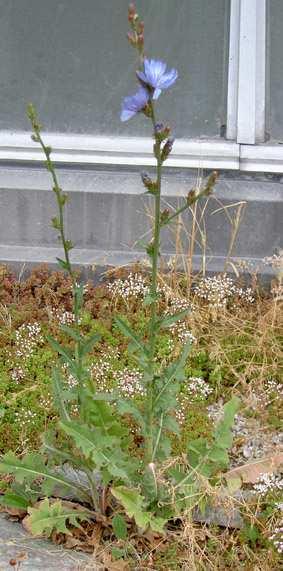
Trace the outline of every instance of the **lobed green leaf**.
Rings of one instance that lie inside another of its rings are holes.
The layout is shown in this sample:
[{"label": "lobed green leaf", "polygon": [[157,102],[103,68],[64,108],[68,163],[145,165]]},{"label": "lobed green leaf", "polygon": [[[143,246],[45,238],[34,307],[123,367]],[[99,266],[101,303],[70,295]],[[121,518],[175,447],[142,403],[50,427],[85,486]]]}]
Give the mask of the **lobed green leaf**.
[{"label": "lobed green leaf", "polygon": [[48,536],[55,530],[62,533],[69,534],[71,533],[66,524],[70,524],[76,527],[80,527],[79,521],[90,521],[90,512],[88,511],[72,509],[70,506],[65,507],[61,500],[56,500],[52,503],[46,498],[35,507],[27,509],[29,514],[26,519],[26,523],[33,535],[37,536],[44,534]]}]

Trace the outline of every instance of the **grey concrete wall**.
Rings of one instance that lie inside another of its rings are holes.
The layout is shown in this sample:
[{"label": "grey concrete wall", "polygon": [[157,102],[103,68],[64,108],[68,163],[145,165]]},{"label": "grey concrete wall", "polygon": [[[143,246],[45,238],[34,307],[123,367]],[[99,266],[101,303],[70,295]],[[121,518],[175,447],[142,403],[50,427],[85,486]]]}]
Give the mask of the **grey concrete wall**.
[{"label": "grey concrete wall", "polygon": [[[144,195],[138,169],[75,168],[59,167],[58,172],[60,183],[70,196],[66,209],[66,227],[68,235],[76,245],[72,255],[75,263],[86,267],[92,263],[99,266],[118,265],[146,257],[139,241],[149,239],[152,198]],[[208,269],[221,271],[229,248],[232,229],[227,214],[234,219],[240,202],[245,202],[242,213],[242,218],[233,253],[234,258],[249,260],[259,266],[263,257],[271,255],[283,246],[282,234],[283,208],[283,177],[279,175],[259,175],[222,171],[213,196],[209,199],[202,221],[205,225],[206,241],[206,257]],[[17,265],[44,262],[54,263],[56,257],[60,252],[56,232],[50,225],[50,220],[56,213],[55,198],[50,186],[49,174],[43,168],[8,166],[2,165],[0,180],[0,210],[1,214],[0,237],[0,260]],[[196,172],[168,168],[164,173],[163,196],[164,208],[176,206],[196,182]],[[162,249],[167,259],[176,253],[175,234],[176,226],[163,232]],[[183,218],[181,237],[183,253],[187,251],[192,218],[188,215]],[[195,270],[200,266],[203,252],[201,246],[195,249]],[[200,210],[205,205],[203,200]]]}]

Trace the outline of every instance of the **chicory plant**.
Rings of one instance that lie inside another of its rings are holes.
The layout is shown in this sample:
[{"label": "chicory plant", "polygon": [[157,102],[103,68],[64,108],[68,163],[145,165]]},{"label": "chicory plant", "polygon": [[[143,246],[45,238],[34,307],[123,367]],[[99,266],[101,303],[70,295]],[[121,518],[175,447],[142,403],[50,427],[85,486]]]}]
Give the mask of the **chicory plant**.
[{"label": "chicory plant", "polygon": [[[51,533],[55,529],[66,532],[68,524],[77,525],[79,521],[95,519],[105,530],[111,527],[118,538],[125,537],[130,520],[142,531],[150,529],[164,534],[167,522],[204,501],[207,487],[203,485],[203,480],[218,483],[221,471],[226,469],[229,461],[228,452],[232,442],[232,424],[239,402],[235,398],[225,405],[223,418],[216,427],[210,442],[200,439],[186,444],[182,458],[176,458],[172,450],[172,440],[180,435],[180,428],[174,415],[181,384],[186,378],[185,367],[191,348],[191,341],[186,343],[177,359],[162,368],[156,360],[157,340],[160,332],[186,316],[186,310],[170,316],[159,313],[158,270],[162,230],[201,197],[211,195],[217,176],[214,171],[201,189],[190,191],[182,206],[171,213],[161,208],[162,167],[172,152],[174,142],[169,125],[159,122],[156,116],[156,101],[179,79],[176,69],[167,69],[166,63],[145,57],[144,42],[144,25],[132,3],[127,14],[130,26],[129,42],[138,52],[139,68],[136,74],[138,89],[135,94],[123,98],[120,121],[134,120],[136,113],[142,113],[149,124],[153,139],[153,152],[156,162],[155,177],[143,172],[141,176],[146,193],[151,196],[154,204],[154,220],[151,239],[145,248],[151,263],[149,292],[143,300],[149,314],[147,329],[144,338],[139,337],[119,315],[115,317],[116,324],[129,341],[129,350],[134,354],[143,373],[142,383],[144,396],[138,403],[117,393],[105,394],[98,392],[87,367],[86,359],[98,339],[97,335],[84,335],[80,323],[80,317],[83,307],[83,287],[78,282],[71,263],[72,244],[65,236],[64,213],[67,197],[60,187],[51,157],[52,149],[44,143],[36,111],[31,104],[27,110],[33,131],[33,140],[41,146],[51,178],[59,215],[52,220],[53,227],[58,231],[65,258],[57,260],[60,266],[72,278],[75,322],[72,327],[63,324],[62,329],[69,342],[64,346],[49,336],[49,341],[59,359],[52,376],[53,398],[58,410],[59,419],[55,430],[45,431],[41,452],[19,458],[10,452],[3,457],[0,463],[0,472],[14,475],[14,481],[1,500],[4,505],[20,507],[28,512],[29,527],[34,534]],[[72,389],[66,390],[64,382],[64,367],[78,381]],[[134,442],[126,420],[130,416],[135,425],[140,445]],[[83,505],[80,510],[61,500],[70,494]]]}]

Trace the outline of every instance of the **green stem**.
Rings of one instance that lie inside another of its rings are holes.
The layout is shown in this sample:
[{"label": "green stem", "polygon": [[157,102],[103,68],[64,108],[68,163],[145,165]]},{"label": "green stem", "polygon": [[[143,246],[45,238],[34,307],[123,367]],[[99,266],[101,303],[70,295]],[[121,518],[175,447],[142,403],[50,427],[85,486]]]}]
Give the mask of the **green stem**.
[{"label": "green stem", "polygon": [[151,115],[154,132],[154,146],[156,161],[156,179],[157,183],[154,204],[154,218],[153,241],[153,250],[151,258],[151,280],[150,291],[151,301],[150,310],[149,333],[148,345],[149,349],[149,365],[148,369],[149,377],[147,388],[146,405],[146,430],[147,436],[145,445],[144,464],[147,465],[153,461],[154,451],[154,438],[153,434],[154,422],[153,400],[154,396],[154,361],[156,342],[157,297],[158,260],[160,247],[160,234],[161,226],[160,215],[161,193],[161,182],[162,170],[161,149],[160,142],[155,134],[155,124],[156,124],[153,101],[151,101]]},{"label": "green stem", "polygon": [[216,174],[217,173],[213,172],[208,179],[206,185],[198,192],[194,192],[191,196],[189,195],[186,202],[183,206],[178,209],[162,223],[162,227],[168,225],[173,220],[193,205],[201,198],[210,195],[216,180]]},{"label": "green stem", "polygon": [[99,495],[96,483],[93,477],[92,470],[86,467],[84,468],[90,488],[93,506],[97,513],[101,512],[100,511],[99,502]]},{"label": "green stem", "polygon": [[58,209],[59,213],[59,226],[60,238],[64,251],[64,253],[67,270],[72,280],[73,287],[75,282],[75,277],[72,270],[69,254],[68,241],[65,236],[64,225],[64,195],[59,185],[56,173],[52,162],[50,158],[50,150],[44,143],[40,134],[40,130],[36,130],[36,135],[39,142],[45,155],[46,159],[47,168],[51,175],[53,183],[53,190],[56,196]]},{"label": "green stem", "polygon": [[[81,302],[79,288],[76,282],[76,277],[73,271],[69,253],[72,246],[65,236],[64,211],[64,207],[66,200],[66,196],[63,192],[59,184],[54,166],[50,156],[51,152],[51,148],[45,144],[41,136],[41,127],[37,118],[36,112],[32,106],[30,106],[28,113],[33,129],[35,135],[34,140],[39,143],[46,158],[46,166],[52,178],[53,186],[53,190],[56,196],[58,211],[58,218],[54,226],[59,232],[59,238],[62,244],[64,252],[64,260],[66,270],[70,277],[72,282],[73,300],[73,311],[75,319],[75,324],[78,331],[79,331],[79,321],[81,306]],[[77,375],[81,394],[82,392],[85,375],[81,353],[82,341],[76,341],[74,351],[75,361],[77,365]],[[79,404],[81,404],[81,396],[79,393]]]}]

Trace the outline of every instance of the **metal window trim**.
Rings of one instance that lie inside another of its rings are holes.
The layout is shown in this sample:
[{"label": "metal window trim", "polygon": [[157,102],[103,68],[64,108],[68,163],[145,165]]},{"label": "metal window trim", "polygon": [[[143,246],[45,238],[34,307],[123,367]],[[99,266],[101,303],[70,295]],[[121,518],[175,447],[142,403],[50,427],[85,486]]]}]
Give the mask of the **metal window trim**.
[{"label": "metal window trim", "polygon": [[[283,145],[269,143],[258,145],[240,145],[233,141],[200,139],[190,140],[180,139],[175,142],[173,151],[166,163],[168,167],[187,169],[214,169],[233,170],[257,172],[283,173]],[[154,165],[154,159],[152,155],[152,140],[148,138],[138,138],[105,137],[74,134],[46,133],[43,138],[53,149],[52,157],[57,164],[61,165],[92,168],[96,166],[115,167],[123,166],[127,167],[146,166]],[[3,130],[0,134],[0,164],[5,165],[35,167],[44,161],[44,156],[39,146],[31,140],[30,133],[22,132],[9,133]]]},{"label": "metal window trim", "polygon": [[[44,138],[46,144],[51,146],[53,150],[52,156],[54,161],[59,164],[80,165],[105,165],[148,166],[155,165],[155,160],[152,151],[152,139],[140,137],[108,137],[73,134],[45,133]],[[238,147],[236,143],[223,140],[192,139],[188,140],[179,139],[175,142],[173,151],[166,163],[166,166],[181,168],[238,169],[239,155]],[[41,148],[31,140],[29,133],[19,132],[12,133],[1,131],[0,136],[0,162],[9,163],[38,163],[43,161],[44,157]]]},{"label": "metal window trim", "polygon": [[240,27],[240,14],[241,0],[231,0],[230,5],[230,22],[229,45],[228,72],[227,104],[227,118],[226,137],[227,139],[236,141],[237,137],[237,126],[238,104],[238,94],[239,72],[239,49]]},{"label": "metal window trim", "polygon": [[264,142],[265,136],[266,92],[266,51],[267,47],[266,30],[266,0],[231,0],[228,84],[227,109],[227,139],[233,139],[240,144],[255,144]]}]

